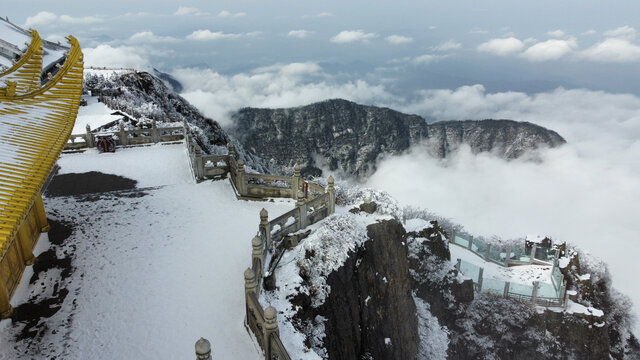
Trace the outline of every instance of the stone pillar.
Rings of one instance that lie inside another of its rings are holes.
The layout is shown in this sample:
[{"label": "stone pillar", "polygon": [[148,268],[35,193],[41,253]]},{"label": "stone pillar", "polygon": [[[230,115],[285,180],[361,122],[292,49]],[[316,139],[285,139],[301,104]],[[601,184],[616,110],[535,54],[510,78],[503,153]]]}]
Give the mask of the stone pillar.
[{"label": "stone pillar", "polygon": [[490,250],[491,246],[490,244],[487,244],[487,247],[485,252],[484,259],[487,260],[489,259]]},{"label": "stone pillar", "polygon": [[334,185],[334,179],[332,175],[330,175],[327,180],[327,188],[326,190],[329,195],[328,214],[329,215],[333,214],[335,211],[335,207],[336,195]]},{"label": "stone pillar", "polygon": [[279,331],[277,323],[277,311],[272,306],[268,306],[264,311],[264,317],[265,321],[264,326],[264,341],[265,359],[272,359],[272,353],[270,337],[273,335],[279,336]]},{"label": "stone pillar", "polygon": [[0,319],[5,319],[10,317],[13,313],[13,309],[10,303],[9,295],[4,281],[0,281]]},{"label": "stone pillar", "polygon": [[291,186],[291,190],[292,198],[297,199],[299,198],[298,192],[300,189],[300,166],[296,163],[293,168],[294,169],[294,173],[290,186]]},{"label": "stone pillar", "polygon": [[21,250],[23,260],[25,265],[29,266],[34,264],[36,260],[32,250],[32,246],[33,242],[29,234],[26,221],[24,221],[19,228],[18,232],[14,241],[18,242],[19,249]]},{"label": "stone pillar", "polygon": [[153,138],[154,143],[156,143],[160,142],[160,138],[159,133],[157,127],[156,121],[154,118],[152,121],[152,125],[151,134]]},{"label": "stone pillar", "polygon": [[35,214],[38,226],[41,232],[47,232],[51,229],[48,223],[44,206],[41,195],[42,194],[38,193],[34,201],[33,210]]},{"label": "stone pillar", "polygon": [[511,258],[511,248],[509,245],[506,250],[505,262],[505,266],[509,267],[509,263]]},{"label": "stone pillar", "polygon": [[453,230],[451,232],[450,238],[448,240],[449,243],[455,243],[455,240],[456,232],[457,231]]},{"label": "stone pillar", "polygon": [[563,303],[563,307],[565,311],[567,308],[568,303],[567,290],[567,281],[565,280],[564,279],[563,284],[561,291],[561,300]]},{"label": "stone pillar", "polygon": [[468,244],[467,249],[472,251],[473,237],[472,235],[469,235],[468,240]]},{"label": "stone pillar", "polygon": [[256,281],[256,277],[254,272],[251,268],[247,268],[244,273],[245,283],[245,296],[247,296],[251,293],[253,292],[253,293],[257,294],[257,291],[258,287]]},{"label": "stone pillar", "polygon": [[[257,272],[256,275],[257,278],[261,278],[263,273],[264,263],[265,258],[264,249],[264,244],[261,236],[255,236],[252,240],[252,267],[255,268]],[[257,263],[260,265],[257,268],[253,265]]]},{"label": "stone pillar", "polygon": [[237,164],[236,185],[236,187],[238,191],[241,196],[246,196],[247,192],[244,173],[244,162],[242,159],[238,159]]},{"label": "stone pillar", "polygon": [[306,227],[308,222],[307,219],[307,205],[304,200],[304,195],[302,191],[298,191],[297,194],[297,199],[296,206],[299,210],[299,228],[301,229]]},{"label": "stone pillar", "polygon": [[119,125],[119,135],[120,145],[124,146],[127,145],[128,145],[128,140],[127,135],[125,131],[123,122],[120,122]]},{"label": "stone pillar", "polygon": [[89,124],[87,124],[86,127],[86,133],[85,137],[86,143],[88,148],[91,148],[95,146],[93,136],[91,130],[91,128]]},{"label": "stone pillar", "polygon": [[532,305],[534,305],[535,307],[537,297],[537,293],[538,287],[539,282],[538,281],[534,281],[533,283],[532,298]]},{"label": "stone pillar", "polygon": [[535,255],[537,248],[537,244],[535,243],[533,243],[531,250],[530,258],[529,263],[533,263],[534,261]]},{"label": "stone pillar", "polygon": [[194,167],[195,167],[194,171],[196,175],[196,179],[199,180],[203,180],[204,178],[204,170],[202,157],[201,153],[201,149],[199,147],[195,147],[194,154]]},{"label": "stone pillar", "polygon": [[227,145],[228,152],[228,156],[235,158],[236,154],[235,153],[234,144],[233,146],[232,142],[229,142]]},{"label": "stone pillar", "polygon": [[196,360],[212,360],[211,351],[211,346],[209,341],[201,337],[195,344],[195,348]]},{"label": "stone pillar", "polygon": [[483,279],[483,273],[484,269],[481,267],[479,270],[479,272],[477,282],[477,290],[479,293],[482,289]]},{"label": "stone pillar", "polygon": [[268,214],[267,210],[263,208],[260,212],[260,224],[259,226],[261,237],[262,235],[265,242],[266,249],[270,249],[271,245],[270,230],[270,225],[268,219]]},{"label": "stone pillar", "polygon": [[461,258],[460,260],[458,257],[457,262],[455,267],[458,272],[460,272],[461,264]]},{"label": "stone pillar", "polygon": [[507,298],[508,296],[510,285],[510,283],[509,282],[505,282],[505,285],[503,295],[504,298]]}]

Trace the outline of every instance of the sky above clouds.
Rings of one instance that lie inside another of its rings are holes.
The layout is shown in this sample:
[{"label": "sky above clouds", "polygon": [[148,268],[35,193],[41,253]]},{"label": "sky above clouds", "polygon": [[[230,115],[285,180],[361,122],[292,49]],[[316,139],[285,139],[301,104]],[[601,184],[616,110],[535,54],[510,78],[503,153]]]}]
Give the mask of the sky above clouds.
[{"label": "sky above clouds", "polygon": [[401,200],[420,205],[458,221],[477,234],[510,237],[539,232],[570,241],[602,256],[611,266],[616,286],[640,305],[640,287],[632,276],[638,269],[633,254],[637,253],[640,239],[640,160],[640,2],[624,0],[531,0],[372,1],[173,1],[99,1],[15,1],[0,12],[17,24],[35,28],[47,39],[64,41],[64,36],[71,33],[81,40],[87,65],[117,67],[156,68],[174,75],[184,86],[183,95],[205,114],[230,127],[229,112],[245,106],[272,107],[300,106],[324,99],[340,97],[361,103],[386,106],[434,120],[501,118],[528,121],[551,128],[567,138],[568,146],[538,154],[542,162],[513,161],[508,163],[489,155],[473,156],[464,150],[445,163],[427,157],[417,148],[403,156],[382,161],[370,184],[390,191]]}]

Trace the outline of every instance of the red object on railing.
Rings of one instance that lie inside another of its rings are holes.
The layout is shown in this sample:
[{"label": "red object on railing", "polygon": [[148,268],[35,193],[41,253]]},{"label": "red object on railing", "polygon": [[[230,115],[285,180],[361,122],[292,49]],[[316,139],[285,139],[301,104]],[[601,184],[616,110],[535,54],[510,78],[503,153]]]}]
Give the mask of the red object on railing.
[{"label": "red object on railing", "polygon": [[98,149],[100,153],[109,152],[115,152],[116,148],[116,144],[114,139],[113,139],[112,135],[96,135],[96,146]]},{"label": "red object on railing", "polygon": [[305,199],[308,199],[308,183],[305,181],[303,181],[302,186],[302,190]]}]

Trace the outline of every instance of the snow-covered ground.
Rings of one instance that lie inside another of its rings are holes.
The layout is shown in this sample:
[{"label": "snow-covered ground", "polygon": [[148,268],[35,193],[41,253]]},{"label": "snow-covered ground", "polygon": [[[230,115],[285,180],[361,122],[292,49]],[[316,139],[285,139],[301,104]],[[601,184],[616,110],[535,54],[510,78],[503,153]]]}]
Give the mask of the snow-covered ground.
[{"label": "snow-covered ground", "polygon": [[119,119],[123,116],[115,115],[110,114],[115,111],[110,109],[102,103],[98,102],[98,97],[87,96],[83,96],[83,99],[87,100],[87,106],[83,106],[79,107],[78,115],[73,129],[71,134],[84,134],[86,131],[86,125],[90,125],[91,129],[95,129],[98,127]]},{"label": "snow-covered ground", "polygon": [[[89,199],[81,197],[44,198],[51,218],[77,223],[72,234],[66,241],[62,251],[73,252],[73,265],[76,269],[68,280],[69,294],[56,314],[43,320],[48,328],[38,346],[44,358],[55,356],[66,359],[181,359],[194,357],[194,342],[201,337],[210,339],[215,359],[259,359],[261,355],[243,326],[244,312],[243,271],[250,265],[251,253],[250,241],[258,227],[260,209],[264,207],[274,216],[290,210],[294,205],[292,201],[260,202],[237,201],[228,181],[194,183],[190,172],[184,144],[158,145],[121,149],[112,154],[99,154],[92,149],[80,154],[64,154],[59,161],[60,173],[97,171],[121,175],[138,181],[138,187],[145,189],[127,195],[108,193]],[[0,322],[0,359],[18,359],[24,354],[25,344],[14,340],[16,328],[9,319]],[[29,285],[26,275],[13,299],[14,306],[39,293],[51,293],[52,283]],[[41,240],[40,247],[47,243]]]}]

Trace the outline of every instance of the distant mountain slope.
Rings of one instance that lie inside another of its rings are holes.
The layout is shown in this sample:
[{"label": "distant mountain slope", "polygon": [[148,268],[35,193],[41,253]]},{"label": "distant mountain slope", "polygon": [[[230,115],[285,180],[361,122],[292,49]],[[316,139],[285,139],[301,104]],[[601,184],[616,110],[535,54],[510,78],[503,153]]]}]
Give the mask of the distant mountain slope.
[{"label": "distant mountain slope", "polygon": [[430,152],[435,156],[444,157],[464,143],[469,145],[474,153],[490,151],[506,159],[517,158],[527,151],[543,146],[554,147],[564,144],[565,140],[555,132],[531,123],[508,120],[460,121],[448,121],[429,124],[420,116],[404,114],[392,109],[361,105],[346,100],[334,99],[296,108],[282,109],[243,108],[233,115],[235,126],[231,131],[247,149],[264,159],[281,166],[291,166],[295,161],[303,166],[306,173],[319,175],[319,168],[324,166],[363,178],[375,171],[376,160],[380,154],[398,154],[408,149],[412,145],[426,141]]}]

